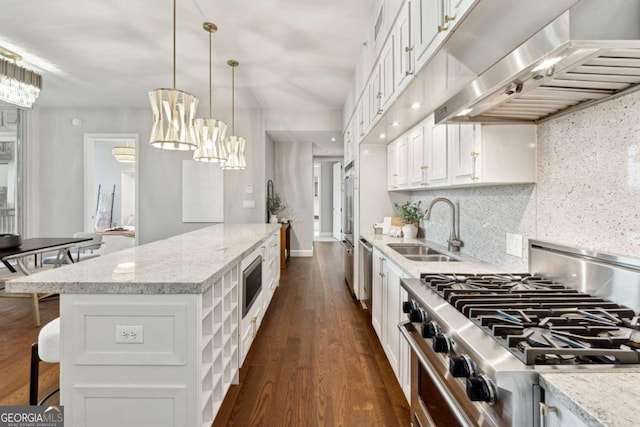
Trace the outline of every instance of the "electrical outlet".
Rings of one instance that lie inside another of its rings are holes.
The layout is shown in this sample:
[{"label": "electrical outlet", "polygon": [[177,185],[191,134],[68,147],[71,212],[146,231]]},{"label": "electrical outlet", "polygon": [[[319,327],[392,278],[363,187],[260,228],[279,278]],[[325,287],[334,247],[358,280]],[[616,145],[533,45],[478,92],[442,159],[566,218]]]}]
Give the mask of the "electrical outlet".
[{"label": "electrical outlet", "polygon": [[522,235],[513,234],[507,233],[506,236],[506,253],[517,257],[522,258],[523,254],[523,250],[522,246],[523,244],[523,240]]},{"label": "electrical outlet", "polygon": [[251,208],[249,209],[255,208],[255,201],[253,200],[243,200],[242,204],[243,208]]},{"label": "electrical outlet", "polygon": [[143,325],[116,325],[116,343],[143,343]]}]

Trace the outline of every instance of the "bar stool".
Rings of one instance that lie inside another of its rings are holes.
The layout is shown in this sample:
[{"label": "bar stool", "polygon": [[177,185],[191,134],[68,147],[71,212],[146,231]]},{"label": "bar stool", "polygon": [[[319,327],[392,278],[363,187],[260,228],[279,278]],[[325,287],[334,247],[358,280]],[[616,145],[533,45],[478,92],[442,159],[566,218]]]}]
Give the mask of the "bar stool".
[{"label": "bar stool", "polygon": [[29,405],[40,405],[48,399],[60,389],[58,387],[49,393],[42,399],[38,402],[39,366],[39,362],[42,361],[50,363],[60,363],[60,318],[58,317],[45,325],[39,332],[38,342],[32,344],[29,392]]}]

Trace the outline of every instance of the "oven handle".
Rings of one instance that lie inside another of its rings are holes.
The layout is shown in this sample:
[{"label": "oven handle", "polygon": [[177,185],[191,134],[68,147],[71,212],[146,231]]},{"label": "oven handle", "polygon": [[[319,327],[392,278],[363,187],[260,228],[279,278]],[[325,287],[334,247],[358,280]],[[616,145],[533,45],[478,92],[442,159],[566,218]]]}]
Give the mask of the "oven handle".
[{"label": "oven handle", "polygon": [[410,331],[408,331],[406,326],[411,324],[410,320],[399,323],[398,327],[410,346],[413,352],[417,357],[420,363],[431,378],[438,391],[454,414],[461,425],[469,426],[473,426],[473,423],[459,407],[455,400],[446,388],[441,382],[431,366],[431,365],[414,339]]}]

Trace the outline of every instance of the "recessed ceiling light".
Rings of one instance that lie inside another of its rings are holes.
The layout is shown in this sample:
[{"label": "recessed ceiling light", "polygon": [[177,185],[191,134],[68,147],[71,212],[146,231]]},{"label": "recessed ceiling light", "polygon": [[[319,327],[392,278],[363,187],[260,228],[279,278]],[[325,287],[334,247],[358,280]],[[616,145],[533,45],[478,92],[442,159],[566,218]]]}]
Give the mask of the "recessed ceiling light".
[{"label": "recessed ceiling light", "polygon": [[398,127],[399,126],[399,122],[396,121],[392,123],[393,128],[394,127]]},{"label": "recessed ceiling light", "polygon": [[335,142],[337,140],[335,139],[337,138],[333,137],[332,136],[331,141]]},{"label": "recessed ceiling light", "polygon": [[422,105],[418,102],[416,102],[411,105],[412,110],[413,109],[419,109],[421,106]]},{"label": "recessed ceiling light", "polygon": [[462,110],[457,114],[455,115],[458,117],[464,116],[470,113],[473,110],[470,108],[466,108]]},{"label": "recessed ceiling light", "polygon": [[532,72],[540,71],[548,68],[554,65],[558,62],[564,58],[560,57],[554,57],[556,58],[552,58],[546,59],[541,63],[539,65],[532,69]]},{"label": "recessed ceiling light", "polygon": [[387,136],[383,133],[381,133],[379,136],[380,139],[383,139]]}]

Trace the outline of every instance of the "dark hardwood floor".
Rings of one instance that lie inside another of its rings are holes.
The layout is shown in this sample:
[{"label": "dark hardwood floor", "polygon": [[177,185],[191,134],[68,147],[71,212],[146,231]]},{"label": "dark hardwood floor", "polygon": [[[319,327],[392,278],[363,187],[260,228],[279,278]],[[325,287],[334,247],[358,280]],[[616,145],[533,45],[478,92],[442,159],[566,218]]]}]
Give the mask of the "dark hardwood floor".
[{"label": "dark hardwood floor", "polygon": [[214,426],[406,426],[410,424],[409,408],[365,312],[350,296],[343,275],[343,251],[339,243],[315,242],[314,258],[291,258],[288,269],[282,272],[280,284],[256,338],[240,372],[240,384],[232,386],[215,421]]},{"label": "dark hardwood floor", "polygon": [[[231,388],[214,423],[216,426],[406,426],[410,423],[409,408],[365,312],[350,296],[343,277],[342,249],[339,243],[317,242],[313,258],[292,258],[287,270],[282,271],[280,284],[240,374],[240,384]],[[0,298],[0,405],[28,405],[29,360],[31,343],[36,341],[39,329],[33,327],[30,299]],[[56,387],[59,379],[59,364],[40,363],[40,397]],[[42,325],[58,316],[59,301],[55,299],[41,302]],[[58,404],[57,394],[47,403]]]},{"label": "dark hardwood floor", "polygon": [[[37,339],[40,328],[34,327],[31,305],[31,299],[15,298],[4,298],[0,299],[0,406],[28,405],[29,397],[29,380],[31,345]],[[58,387],[59,377],[59,364],[42,363],[40,364],[39,387],[39,397],[44,396],[50,391]],[[59,316],[59,298],[52,298],[40,302],[41,324],[44,325]],[[59,394],[55,394],[47,403],[52,404],[59,404]],[[1,289],[0,294],[5,292]]]}]

